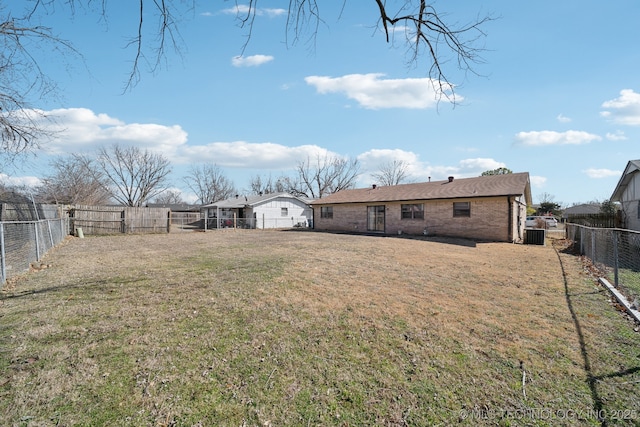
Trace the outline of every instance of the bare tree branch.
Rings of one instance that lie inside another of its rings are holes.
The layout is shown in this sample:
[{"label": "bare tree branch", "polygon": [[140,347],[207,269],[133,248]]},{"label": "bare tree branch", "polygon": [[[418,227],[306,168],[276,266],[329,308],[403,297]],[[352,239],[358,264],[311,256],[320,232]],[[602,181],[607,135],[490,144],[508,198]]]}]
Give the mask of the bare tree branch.
[{"label": "bare tree branch", "polygon": [[167,189],[167,177],[171,171],[168,159],[159,154],[153,154],[147,150],[143,151],[136,147],[124,148],[114,144],[111,148],[101,148],[97,162],[109,185],[113,198],[124,205],[136,207],[140,206]]},{"label": "bare tree branch", "polygon": [[299,194],[298,190],[294,188],[289,188],[289,179],[283,176],[274,180],[270,175],[265,178],[258,175],[251,177],[249,185],[249,192],[252,194],[270,194],[284,192],[289,192],[293,194]]},{"label": "bare tree branch", "polygon": [[110,201],[111,197],[104,175],[96,166],[94,160],[80,154],[73,154],[69,156],[55,159],[50,163],[54,173],[44,179],[40,192],[40,198],[49,201],[66,204],[76,204],[97,205],[106,204]]},{"label": "bare tree branch", "polygon": [[13,163],[17,156],[36,151],[41,143],[54,136],[45,124],[47,117],[42,111],[31,108],[30,100],[41,99],[51,96],[56,92],[56,85],[42,68],[35,50],[43,51],[49,49],[60,54],[61,59],[66,54],[80,55],[70,43],[53,35],[49,28],[41,26],[29,26],[21,20],[6,16],[0,24],[0,42],[3,48],[0,53],[0,155],[9,163]]},{"label": "bare tree branch", "polygon": [[389,162],[382,164],[377,172],[371,175],[379,185],[386,186],[398,185],[406,181],[408,173],[408,163],[402,160],[394,160]]},{"label": "bare tree branch", "polygon": [[355,184],[356,180],[360,173],[360,166],[357,159],[352,160],[328,155],[322,157],[318,155],[313,163],[308,157],[306,161],[300,162],[297,167],[299,182],[300,193],[311,198],[320,198],[326,195],[331,194],[344,189],[352,188]]},{"label": "bare tree branch", "polygon": [[187,185],[196,195],[200,204],[206,204],[229,198],[236,192],[233,182],[226,177],[218,166],[214,164],[204,164],[192,166],[187,177],[184,178],[184,181]]},{"label": "bare tree branch", "polygon": [[180,190],[166,190],[154,198],[153,203],[160,204],[169,205],[176,204],[180,204],[184,203]]}]

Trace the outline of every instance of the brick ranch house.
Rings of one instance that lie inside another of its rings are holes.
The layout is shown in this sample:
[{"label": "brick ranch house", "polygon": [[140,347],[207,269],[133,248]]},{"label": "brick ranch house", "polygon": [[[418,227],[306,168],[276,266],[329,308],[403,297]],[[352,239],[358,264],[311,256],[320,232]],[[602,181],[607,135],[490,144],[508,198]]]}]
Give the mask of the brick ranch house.
[{"label": "brick ranch house", "polygon": [[434,235],[466,238],[480,240],[522,243],[524,239],[526,207],[532,203],[529,174],[525,172],[460,179],[450,176],[448,180],[387,186],[374,186],[367,188],[343,190],[311,202],[314,213],[314,229],[322,231],[337,231],[386,234]]}]

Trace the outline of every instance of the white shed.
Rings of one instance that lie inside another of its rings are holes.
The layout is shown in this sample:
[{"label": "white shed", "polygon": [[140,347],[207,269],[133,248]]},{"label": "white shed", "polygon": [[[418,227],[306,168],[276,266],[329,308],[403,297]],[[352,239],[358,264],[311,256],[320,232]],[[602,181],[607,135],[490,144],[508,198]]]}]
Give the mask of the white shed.
[{"label": "white shed", "polygon": [[313,219],[313,210],[309,205],[310,201],[287,193],[268,194],[247,196],[239,196],[202,206],[207,219],[207,228],[255,228],[264,229],[298,227],[310,227]]}]

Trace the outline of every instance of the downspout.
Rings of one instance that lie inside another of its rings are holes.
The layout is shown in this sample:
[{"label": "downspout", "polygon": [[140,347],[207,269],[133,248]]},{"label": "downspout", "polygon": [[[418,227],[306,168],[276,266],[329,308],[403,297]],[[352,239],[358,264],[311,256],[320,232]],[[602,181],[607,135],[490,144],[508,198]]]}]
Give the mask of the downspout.
[{"label": "downspout", "polygon": [[[521,228],[522,221],[522,217],[521,213],[524,207],[524,212],[526,217],[526,204],[523,203],[514,199],[518,206],[518,221],[517,228],[518,236],[517,234],[518,242],[522,242],[524,240],[524,236],[522,234],[522,226]],[[513,225],[512,221],[513,217],[513,211],[511,205],[511,198],[516,196],[508,196],[510,206],[509,215],[510,222],[509,220],[510,234],[513,229]],[[515,239],[513,239],[513,243],[517,243]]]},{"label": "downspout", "polygon": [[513,212],[511,204],[512,204],[512,196],[507,196],[508,208],[508,241],[515,242],[513,238]]}]

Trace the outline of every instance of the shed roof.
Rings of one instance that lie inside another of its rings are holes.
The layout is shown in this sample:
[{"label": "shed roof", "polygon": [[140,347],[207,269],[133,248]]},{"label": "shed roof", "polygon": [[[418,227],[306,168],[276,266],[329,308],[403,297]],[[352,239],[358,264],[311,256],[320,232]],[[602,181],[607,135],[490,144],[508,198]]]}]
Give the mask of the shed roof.
[{"label": "shed roof", "polygon": [[507,174],[483,176],[478,177],[397,185],[393,186],[380,186],[358,189],[342,190],[312,202],[311,205],[379,202],[468,198],[500,196],[517,196],[524,195],[527,204],[531,203],[530,181],[528,172]]},{"label": "shed roof", "polygon": [[627,186],[631,181],[633,177],[640,169],[640,160],[632,160],[628,162],[626,167],[611,197],[611,201],[622,201],[621,198]]}]

